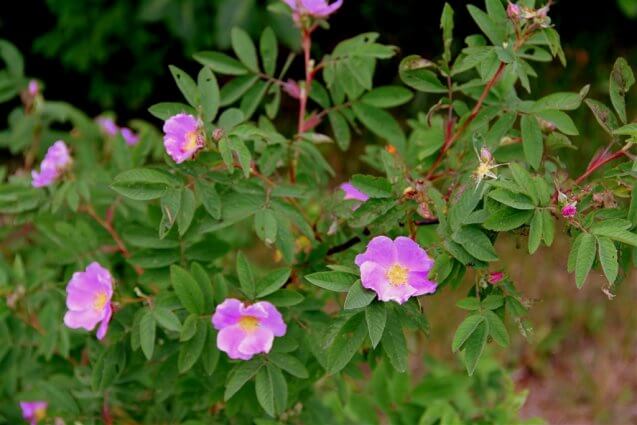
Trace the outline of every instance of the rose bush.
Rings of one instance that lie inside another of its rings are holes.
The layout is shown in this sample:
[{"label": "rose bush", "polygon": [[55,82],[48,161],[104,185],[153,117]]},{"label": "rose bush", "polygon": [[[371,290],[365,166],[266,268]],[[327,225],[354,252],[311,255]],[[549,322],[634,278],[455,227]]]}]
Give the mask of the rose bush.
[{"label": "rose bush", "polygon": [[[6,301],[0,308],[0,418],[7,423],[68,420],[72,423],[394,423],[398,424],[525,423],[516,413],[525,399],[495,362],[483,355],[488,345],[509,346],[509,328],[528,333],[524,296],[506,273],[516,265],[499,263],[497,240],[512,236],[525,241],[529,256],[542,244],[551,246],[557,231],[572,239],[568,267],[580,288],[594,266],[607,277],[608,295],[637,263],[637,163],[632,152],[637,125],[628,121],[624,98],[635,79],[625,60],[616,61],[609,82],[610,105],[587,97],[588,89],[550,94],[535,100],[530,97],[533,63],[565,58],[547,5],[535,8],[532,1],[506,5],[499,0],[486,0],[486,12],[470,4],[466,9],[482,32],[461,42],[453,40],[454,10],[447,4],[442,12],[442,56],[435,60],[408,54],[399,63],[400,84],[374,86],[376,63],[396,56],[397,48],[379,43],[379,34],[367,33],[343,41],[322,58],[313,57],[312,40],[343,1],[288,0],[270,5],[271,12],[289,15],[299,30],[303,76],[289,75],[298,55],[280,55],[275,32],[267,28],[256,43],[239,27],[232,31],[233,56],[209,50],[193,55],[202,68],[195,78],[174,65],[169,68],[184,98],[150,106],[155,123],[136,120],[121,128],[112,116],[89,117],[69,104],[47,99],[41,82],[25,78],[21,55],[8,41],[0,41],[0,53],[7,66],[0,74],[0,100],[22,99],[11,113],[0,143],[17,159],[2,168],[0,195],[2,247],[0,289]],[[454,335],[451,350],[459,353],[466,370],[456,371],[426,355],[424,340],[430,326],[422,302],[425,296],[434,302],[450,291],[467,291],[457,306],[468,313]],[[571,177],[561,159],[579,133],[568,113],[584,103],[608,134],[608,145],[594,156],[582,175]],[[368,171],[338,182],[326,153],[348,150],[355,132],[367,141],[361,159]],[[408,131],[388,110],[411,102],[415,91],[427,107],[408,121]],[[294,112],[281,106],[294,103]]]}]

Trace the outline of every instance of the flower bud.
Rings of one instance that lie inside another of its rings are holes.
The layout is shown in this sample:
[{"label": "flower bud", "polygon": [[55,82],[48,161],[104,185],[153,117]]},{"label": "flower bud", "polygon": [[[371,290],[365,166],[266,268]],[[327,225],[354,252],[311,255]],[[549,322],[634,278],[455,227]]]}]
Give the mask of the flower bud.
[{"label": "flower bud", "polygon": [[577,213],[577,211],[576,202],[573,202],[566,205],[562,208],[561,213],[564,218],[570,218],[574,217]]},{"label": "flower bud", "polygon": [[487,279],[488,283],[494,285],[500,282],[504,277],[504,273],[502,272],[490,272]]},{"label": "flower bud", "polygon": [[213,140],[217,142],[222,139],[225,135],[225,130],[224,132],[223,128],[219,127],[214,129],[212,134]]},{"label": "flower bud", "polygon": [[507,15],[508,15],[510,19],[515,20],[519,19],[521,11],[519,6],[517,4],[511,3],[509,1],[507,8]]}]

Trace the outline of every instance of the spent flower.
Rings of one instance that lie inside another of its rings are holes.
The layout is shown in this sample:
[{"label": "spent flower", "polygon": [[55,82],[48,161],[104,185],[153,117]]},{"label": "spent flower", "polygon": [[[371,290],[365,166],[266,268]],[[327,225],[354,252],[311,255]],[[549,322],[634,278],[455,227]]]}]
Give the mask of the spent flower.
[{"label": "spent flower", "polygon": [[337,0],[331,4],[329,4],[329,0],[284,0],[287,5],[292,9],[294,21],[298,23],[302,16],[310,16],[314,18],[326,18],[330,15],[338,10],[342,6],[343,0]]},{"label": "spent flower", "polygon": [[22,415],[25,420],[28,421],[30,425],[37,425],[38,421],[43,420],[46,416],[46,412],[48,405],[48,403],[44,401],[33,401],[29,402],[20,402],[20,407],[22,411]]}]

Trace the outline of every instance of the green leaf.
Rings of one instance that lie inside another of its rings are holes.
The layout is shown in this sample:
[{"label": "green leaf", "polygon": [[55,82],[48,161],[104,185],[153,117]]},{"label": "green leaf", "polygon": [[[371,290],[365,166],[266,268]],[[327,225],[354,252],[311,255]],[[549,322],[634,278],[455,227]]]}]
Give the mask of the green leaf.
[{"label": "green leaf", "polygon": [[196,205],[195,197],[193,193],[190,189],[183,189],[181,195],[181,206],[178,213],[176,218],[179,234],[181,236],[183,236],[189,228],[194,216]]},{"label": "green leaf", "polygon": [[467,8],[470,14],[483,33],[487,36],[493,45],[500,46],[505,40],[506,30],[506,26],[496,22],[492,19],[483,11],[472,5],[467,5]]},{"label": "green leaf", "polygon": [[390,198],[393,196],[391,183],[385,178],[366,175],[357,174],[352,177],[351,181],[353,186],[371,198]]},{"label": "green leaf", "polygon": [[214,184],[206,182],[201,179],[197,179],[195,182],[195,192],[205,209],[211,216],[217,220],[221,218],[221,199],[217,192]]},{"label": "green leaf", "polygon": [[534,183],[533,178],[527,170],[516,163],[510,163],[509,168],[511,172],[513,178],[524,194],[530,197],[536,205],[539,203],[539,194]]},{"label": "green leaf", "polygon": [[268,355],[268,359],[273,363],[284,371],[298,378],[302,379],[306,379],[309,377],[309,373],[303,363],[296,358],[288,354],[284,353],[277,352],[273,352]]},{"label": "green leaf", "polygon": [[474,311],[479,309],[480,307],[480,301],[478,298],[472,297],[467,297],[469,298],[464,298],[456,302],[456,306],[462,309],[467,310]]},{"label": "green leaf", "polygon": [[344,309],[347,310],[359,308],[362,308],[370,304],[376,296],[375,292],[365,289],[358,280],[352,284],[347,294],[344,305]]},{"label": "green leaf", "polygon": [[260,40],[260,51],[263,67],[266,74],[273,76],[275,72],[278,53],[278,45],[274,31],[270,27],[266,27],[262,33]]},{"label": "green leaf", "polygon": [[331,373],[336,373],[342,370],[350,361],[356,353],[368,334],[366,325],[360,313],[350,319],[340,330],[333,340],[327,353],[327,371]]},{"label": "green leaf", "polygon": [[451,45],[453,40],[454,16],[454,12],[451,6],[447,3],[445,3],[441,16],[440,26],[442,30],[443,36],[443,44],[444,48],[443,59],[445,63],[449,64],[451,60]]},{"label": "green leaf", "polygon": [[633,72],[628,63],[625,59],[620,57],[616,60],[611,73],[609,83],[609,92],[612,104],[617,112],[622,123],[626,123],[627,119],[626,114],[625,99],[625,95],[633,84],[635,83],[635,78]]},{"label": "green leaf", "polygon": [[259,370],[256,376],[255,385],[256,396],[259,403],[269,416],[274,417],[277,413],[281,413],[285,408],[287,404],[287,384],[285,379],[280,370],[275,366],[269,364],[263,369]]},{"label": "green leaf", "polygon": [[399,65],[399,72],[401,80],[408,86],[419,91],[429,93],[446,93],[448,88],[442,84],[436,75],[428,69],[433,66],[433,63],[417,55],[411,55],[404,58]]},{"label": "green leaf", "polygon": [[528,250],[531,255],[539,248],[543,233],[543,223],[542,214],[540,210],[536,210],[531,220],[530,225],[528,243]]},{"label": "green leaf", "polygon": [[602,103],[598,101],[591,99],[587,99],[584,101],[595,117],[598,122],[606,132],[612,135],[615,129],[617,129],[619,126],[618,120],[615,114],[609,107]]},{"label": "green leaf", "polygon": [[485,234],[476,227],[472,226],[463,226],[452,235],[454,241],[460,244],[469,254],[478,259],[484,261],[497,261],[498,257],[490,240]]},{"label": "green leaf", "polygon": [[531,112],[539,112],[549,110],[572,110],[576,109],[581,105],[582,97],[579,93],[567,92],[558,92],[546,96],[536,101],[531,108]]},{"label": "green leaf", "polygon": [[224,401],[228,400],[247,383],[250,379],[256,375],[263,365],[262,358],[258,357],[251,360],[239,363],[228,375],[225,388],[224,397]]},{"label": "green leaf", "polygon": [[231,32],[231,42],[233,50],[241,62],[249,69],[255,72],[259,72],[256,49],[250,37],[242,28],[234,27]]},{"label": "green leaf", "polygon": [[191,264],[191,273],[198,285],[203,295],[204,305],[204,312],[211,312],[214,308],[214,294],[213,287],[211,283],[209,273],[198,263],[195,262]]},{"label": "green leaf", "polygon": [[361,97],[361,101],[369,105],[380,108],[389,108],[399,106],[408,102],[413,98],[413,93],[404,87],[398,86],[383,86],[375,88]]},{"label": "green leaf", "polygon": [[312,284],[324,289],[337,292],[348,292],[353,283],[357,280],[356,276],[351,274],[337,271],[328,271],[326,272],[317,272],[305,276],[305,279]]},{"label": "green leaf", "polygon": [[605,227],[595,227],[590,230],[597,236],[604,236],[617,241],[630,245],[637,247],[637,234],[621,228]]},{"label": "green leaf", "polygon": [[238,252],[236,260],[236,265],[237,273],[241,289],[244,294],[251,300],[255,298],[256,294],[256,285],[253,273],[252,268],[244,254],[242,252]]},{"label": "green leaf", "polygon": [[614,130],[613,133],[615,135],[623,135],[630,136],[634,138],[637,138],[637,123],[630,123]]},{"label": "green leaf", "polygon": [[155,345],[156,329],[156,321],[152,311],[148,310],[142,317],[139,325],[140,327],[140,342],[142,350],[145,356],[149,360],[153,359],[152,358]]},{"label": "green leaf", "polygon": [[213,122],[216,116],[220,105],[220,93],[218,84],[215,76],[209,68],[205,67],[201,69],[198,75],[198,89],[201,101],[203,115],[203,119],[207,122]]},{"label": "green leaf", "polygon": [[153,315],[158,324],[170,331],[177,332],[181,332],[182,328],[181,322],[177,316],[169,308],[159,306],[154,308]]},{"label": "green leaf", "polygon": [[131,199],[145,201],[160,198],[170,187],[174,187],[180,183],[179,179],[171,175],[161,171],[147,168],[137,168],[120,173],[114,178],[114,182],[111,184],[111,188],[118,193]]},{"label": "green leaf", "polygon": [[173,264],[170,269],[171,282],[176,294],[179,299],[181,304],[191,313],[196,314],[200,314],[204,313],[204,300],[202,292],[198,284],[195,280],[186,270],[181,267]]},{"label": "green leaf", "polygon": [[582,287],[593,265],[595,257],[595,237],[589,233],[584,233],[579,244],[576,260],[575,269],[576,284],[578,288]]},{"label": "green leaf", "polygon": [[489,328],[488,322],[483,318],[470,335],[469,335],[464,344],[464,351],[465,355],[464,357],[465,365],[470,376],[474,373],[477,363],[486,345]]},{"label": "green leaf", "polygon": [[555,228],[554,221],[549,211],[550,210],[543,209],[541,211],[543,238],[544,241],[547,246],[551,246],[553,242],[555,233]]},{"label": "green leaf", "polygon": [[351,134],[348,123],[345,117],[340,112],[336,111],[332,111],[328,113],[328,118],[337,144],[341,150],[347,150],[350,144],[351,138]]},{"label": "green leaf", "polygon": [[533,115],[523,115],[521,119],[521,130],[523,149],[525,158],[532,167],[537,170],[539,168],[543,154],[543,136],[537,120]]},{"label": "green leaf", "polygon": [[182,342],[186,341],[190,339],[194,336],[197,329],[197,325],[199,320],[198,316],[195,314],[190,314],[186,319],[183,324],[180,336],[180,341]]},{"label": "green leaf", "polygon": [[454,353],[461,349],[467,340],[476,330],[481,323],[485,321],[484,317],[478,314],[472,314],[464,319],[455,332],[452,344],[452,349]]},{"label": "green leaf", "polygon": [[207,327],[207,336],[201,356],[201,362],[206,372],[209,376],[213,374],[217,366],[220,356],[220,352],[217,348],[216,342],[217,334],[215,330],[211,327]]},{"label": "green leaf", "polygon": [[[122,345],[118,344],[119,345],[112,345],[104,350],[92,367],[91,382],[91,386],[94,391],[98,391],[103,390],[111,386],[115,381],[118,376],[124,369],[126,357],[126,350],[123,349]],[[74,404],[74,400],[67,394],[65,398],[69,397]]]},{"label": "green leaf", "polygon": [[281,288],[286,283],[289,278],[291,273],[291,269],[287,268],[280,268],[270,272],[258,282],[257,287],[257,299],[271,294],[275,292]]},{"label": "green leaf", "polygon": [[202,354],[207,335],[207,327],[209,323],[207,318],[206,323],[201,321],[197,321],[195,336],[180,345],[178,360],[178,369],[180,373],[184,373],[191,369],[192,367]]},{"label": "green leaf", "polygon": [[365,311],[366,322],[371,343],[373,348],[376,348],[383,335],[387,318],[387,312],[384,304],[380,302],[374,302],[367,307]]},{"label": "green leaf", "polygon": [[401,373],[406,371],[408,367],[408,356],[407,345],[400,320],[396,312],[391,308],[387,313],[387,319],[384,333],[381,341],[383,350],[388,357],[390,362],[394,369]]},{"label": "green leaf", "polygon": [[631,194],[631,199],[627,219],[632,223],[632,227],[637,227],[637,181],[633,184],[633,188]]},{"label": "green leaf", "polygon": [[487,311],[485,314],[488,323],[489,333],[495,342],[501,346],[506,347],[510,344],[510,340],[508,332],[504,323],[500,317],[492,311]]},{"label": "green leaf", "polygon": [[162,120],[166,120],[171,117],[180,113],[185,113],[195,115],[196,113],[195,109],[188,105],[182,103],[172,102],[163,102],[152,105],[148,110],[153,116]]},{"label": "green leaf", "polygon": [[249,73],[245,66],[235,59],[223,53],[211,51],[203,51],[194,54],[193,57],[196,61],[203,65],[210,67],[215,72],[227,75],[243,75]]},{"label": "green leaf", "polygon": [[499,188],[489,192],[488,196],[493,199],[503,204],[516,209],[521,210],[530,210],[535,209],[535,206],[530,198],[523,194],[515,193],[505,189]]},{"label": "green leaf", "polygon": [[268,245],[272,244],[276,241],[277,229],[277,221],[273,209],[265,208],[257,211],[254,217],[254,226],[257,236]]},{"label": "green leaf", "polygon": [[282,289],[263,298],[264,301],[267,301],[278,307],[288,307],[293,306],[299,304],[304,301],[304,296],[298,292],[293,290],[287,289]]},{"label": "green leaf", "polygon": [[544,120],[551,123],[556,126],[558,130],[568,135],[579,135],[579,133],[574,122],[567,114],[561,111],[557,110],[547,110],[537,113],[537,115]]},{"label": "green leaf", "polygon": [[576,262],[578,249],[580,244],[583,237],[583,233],[581,233],[573,240],[571,246],[567,262],[567,272],[572,273],[575,269]]},{"label": "green leaf", "polygon": [[500,231],[507,231],[515,229],[527,223],[534,213],[530,210],[517,210],[507,207],[499,210],[493,214],[483,223],[483,227],[489,230]]},{"label": "green leaf", "polygon": [[176,83],[182,94],[188,103],[195,108],[199,107],[200,101],[200,95],[196,84],[192,78],[186,73],[182,70],[175,66],[171,65],[170,64],[169,68],[172,75]]},{"label": "green leaf", "polygon": [[160,222],[159,231],[159,238],[164,239],[168,234],[172,228],[176,220],[181,208],[182,193],[184,189],[169,189],[161,198],[160,206],[162,214],[162,218]]},{"label": "green leaf", "polygon": [[618,260],[617,249],[612,241],[606,237],[597,238],[599,260],[605,275],[609,283],[613,286],[618,274]]},{"label": "green leaf", "polygon": [[496,295],[492,294],[487,296],[483,301],[482,299],[481,306],[482,308],[488,310],[494,310],[499,308],[503,305],[504,301],[504,298],[500,295]]},{"label": "green leaf", "polygon": [[406,144],[405,134],[400,126],[393,116],[384,110],[362,103],[356,103],[351,107],[357,119],[361,121],[370,131],[381,138],[386,140],[400,152],[404,152]]}]

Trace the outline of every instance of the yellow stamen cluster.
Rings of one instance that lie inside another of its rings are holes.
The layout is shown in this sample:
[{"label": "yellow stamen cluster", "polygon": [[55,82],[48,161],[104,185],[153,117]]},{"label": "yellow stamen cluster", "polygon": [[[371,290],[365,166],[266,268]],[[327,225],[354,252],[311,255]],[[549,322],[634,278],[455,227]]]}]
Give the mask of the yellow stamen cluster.
[{"label": "yellow stamen cluster", "polygon": [[259,321],[260,320],[255,317],[251,316],[243,316],[239,321],[239,326],[245,331],[249,331],[247,332],[254,331],[259,325]]},{"label": "yellow stamen cluster", "polygon": [[388,270],[386,274],[388,280],[391,285],[396,286],[402,285],[407,283],[408,273],[408,269],[398,264],[393,264]]}]

